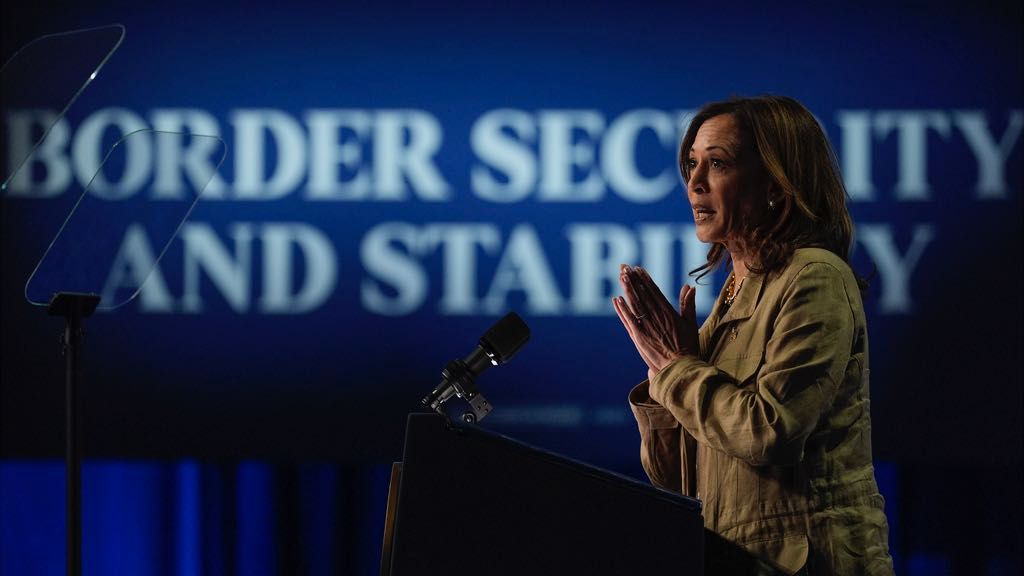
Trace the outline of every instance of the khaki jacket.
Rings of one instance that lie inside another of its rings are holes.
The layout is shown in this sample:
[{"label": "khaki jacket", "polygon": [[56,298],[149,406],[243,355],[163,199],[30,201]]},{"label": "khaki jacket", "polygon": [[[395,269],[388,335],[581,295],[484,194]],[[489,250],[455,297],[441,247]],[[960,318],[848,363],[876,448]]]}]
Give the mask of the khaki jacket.
[{"label": "khaki jacket", "polygon": [[[790,575],[803,567],[811,574],[892,574],[887,524],[872,467],[868,378],[868,337],[859,287],[848,265],[835,255],[821,248],[798,249],[787,267],[777,274],[747,276],[732,306],[723,312],[722,295],[700,331],[700,357],[682,357],[631,391],[630,402],[640,430],[642,463],[653,484],[703,500],[705,527]],[[715,570],[709,558],[708,574]]]}]

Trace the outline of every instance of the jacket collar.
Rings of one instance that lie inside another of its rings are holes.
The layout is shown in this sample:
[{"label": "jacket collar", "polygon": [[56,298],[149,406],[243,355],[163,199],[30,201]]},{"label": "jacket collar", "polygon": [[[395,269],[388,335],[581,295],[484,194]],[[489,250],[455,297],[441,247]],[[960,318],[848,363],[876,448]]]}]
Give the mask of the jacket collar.
[{"label": "jacket collar", "polygon": [[[758,274],[750,273],[744,280],[734,301],[721,320],[722,324],[738,320],[749,318],[752,314],[761,298],[764,287],[764,274]],[[724,303],[724,290],[716,304],[716,313]]]},{"label": "jacket collar", "polygon": [[708,361],[715,352],[712,348],[712,343],[721,343],[721,337],[720,332],[731,322],[746,319],[751,317],[763,294],[765,283],[765,275],[751,273],[744,281],[742,286],[734,301],[723,317],[719,318],[720,310],[724,305],[725,293],[721,291],[710,313],[704,326],[699,333],[699,342],[702,360]]}]

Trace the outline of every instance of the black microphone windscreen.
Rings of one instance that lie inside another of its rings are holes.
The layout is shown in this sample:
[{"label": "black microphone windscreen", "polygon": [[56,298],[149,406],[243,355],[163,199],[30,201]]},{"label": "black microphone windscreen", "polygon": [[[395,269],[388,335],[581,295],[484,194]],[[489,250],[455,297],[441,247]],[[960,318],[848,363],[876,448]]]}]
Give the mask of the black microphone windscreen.
[{"label": "black microphone windscreen", "polygon": [[494,354],[494,359],[499,363],[507,362],[528,340],[530,336],[529,326],[514,312],[510,312],[491,327],[480,339],[480,346]]}]

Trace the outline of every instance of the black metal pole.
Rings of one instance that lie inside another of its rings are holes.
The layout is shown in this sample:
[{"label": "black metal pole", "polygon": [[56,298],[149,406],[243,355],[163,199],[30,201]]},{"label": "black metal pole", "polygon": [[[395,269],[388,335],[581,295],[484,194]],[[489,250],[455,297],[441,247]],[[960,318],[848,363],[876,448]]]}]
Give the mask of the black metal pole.
[{"label": "black metal pole", "polygon": [[79,348],[81,341],[81,315],[77,307],[72,306],[66,321],[64,340],[64,351],[66,363],[66,472],[67,572],[68,576],[79,576],[81,572],[81,461],[79,403],[79,394],[77,385],[79,364]]},{"label": "black metal pole", "polygon": [[49,302],[48,311],[50,315],[61,316],[65,319],[65,329],[62,342],[65,359],[66,392],[66,557],[67,576],[81,576],[82,529],[81,524],[81,464],[82,444],[81,403],[79,389],[79,362],[83,320],[94,312],[100,300],[100,296],[95,294],[61,292],[54,295]]}]

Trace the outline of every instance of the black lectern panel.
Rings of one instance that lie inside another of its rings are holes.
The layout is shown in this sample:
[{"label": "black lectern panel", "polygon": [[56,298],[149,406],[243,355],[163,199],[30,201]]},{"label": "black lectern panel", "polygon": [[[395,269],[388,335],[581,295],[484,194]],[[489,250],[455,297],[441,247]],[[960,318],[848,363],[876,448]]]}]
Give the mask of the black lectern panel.
[{"label": "black lectern panel", "polygon": [[703,527],[699,502],[474,427],[455,424],[436,414],[413,414],[409,416],[391,553],[391,576],[458,575],[637,575],[669,572],[680,575],[703,575]]}]

